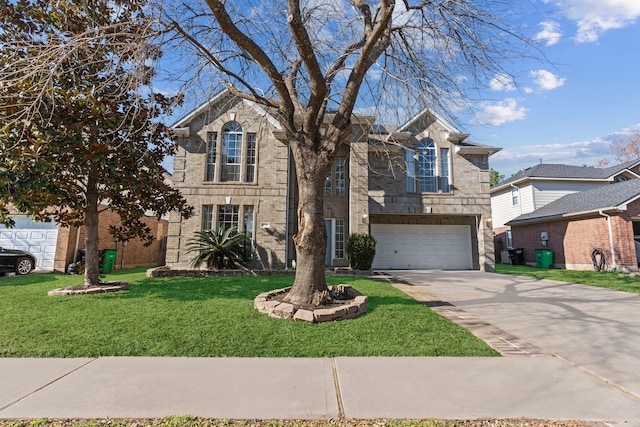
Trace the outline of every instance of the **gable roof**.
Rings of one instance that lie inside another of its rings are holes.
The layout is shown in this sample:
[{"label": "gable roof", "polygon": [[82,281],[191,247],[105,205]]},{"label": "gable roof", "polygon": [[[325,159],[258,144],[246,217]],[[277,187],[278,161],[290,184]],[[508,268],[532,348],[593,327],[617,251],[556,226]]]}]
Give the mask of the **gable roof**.
[{"label": "gable roof", "polygon": [[631,171],[632,168],[640,164],[640,159],[639,159],[606,168],[601,168],[560,164],[539,164],[529,168],[499,183],[492,188],[492,192],[517,183],[529,180],[544,179],[569,180],[589,180],[612,181],[614,177],[624,171],[626,171],[640,178],[638,175]]},{"label": "gable roof", "polygon": [[[188,126],[195,118],[209,110],[211,106],[222,101],[226,98],[231,98],[240,99],[240,98],[233,96],[230,90],[225,88],[221,91],[186,115],[170,126],[171,129],[178,130]],[[261,106],[253,102],[246,100],[240,100],[243,102],[252,107],[260,116],[264,117],[277,129],[281,129],[280,123]]]},{"label": "gable roof", "polygon": [[506,225],[518,225],[535,222],[546,221],[581,215],[596,213],[600,211],[620,211],[626,209],[626,205],[640,198],[640,179],[632,179],[627,181],[601,186],[597,188],[567,195],[548,204],[531,213],[524,214],[506,223]]}]

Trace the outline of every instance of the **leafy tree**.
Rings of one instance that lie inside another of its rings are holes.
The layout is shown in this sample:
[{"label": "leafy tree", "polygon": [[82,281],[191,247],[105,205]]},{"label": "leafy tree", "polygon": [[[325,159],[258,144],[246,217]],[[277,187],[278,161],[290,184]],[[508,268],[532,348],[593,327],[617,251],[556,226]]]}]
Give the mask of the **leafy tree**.
[{"label": "leafy tree", "polygon": [[513,48],[525,40],[517,36],[505,17],[513,16],[513,2],[504,0],[472,1],[351,0],[347,1],[289,0],[166,0],[160,3],[160,19],[165,22],[176,46],[172,51],[179,52],[186,58],[191,51],[197,59],[179,61],[190,65],[194,76],[222,82],[236,95],[266,107],[279,122],[288,142],[297,173],[298,187],[298,230],[294,238],[297,261],[295,283],[285,299],[294,304],[323,304],[328,294],[324,269],[324,258],[327,239],[323,215],[324,184],[339,147],[346,143],[352,129],[350,120],[358,102],[393,114],[427,106],[442,112],[449,101],[459,102],[465,89],[474,89],[501,70],[500,62],[512,53],[521,57],[521,51]]},{"label": "leafy tree", "polygon": [[63,0],[52,2],[45,0],[0,0],[0,14],[3,24],[0,34],[0,63],[3,79],[0,84],[0,182],[3,190],[0,194],[0,222],[9,225],[13,224],[6,208],[9,204],[19,211],[43,221],[55,221],[63,226],[86,226],[85,286],[99,285],[99,208],[105,205],[120,216],[123,226],[111,230],[121,241],[137,237],[150,242],[152,235],[141,219],[149,210],[159,217],[176,208],[186,218],[191,212],[182,196],[165,182],[165,172],[161,165],[164,157],[175,152],[168,129],[159,119],[179,100],[151,92],[149,88],[155,70],[148,64],[160,57],[160,51],[152,44],[150,20],[145,16],[143,1]]},{"label": "leafy tree", "polygon": [[208,230],[195,233],[196,237],[190,240],[188,252],[192,252],[197,254],[194,258],[191,263],[194,267],[199,268],[204,264],[209,268],[218,269],[231,268],[244,265],[246,258],[246,248],[247,240],[245,234],[238,232],[237,227],[230,227],[226,229],[218,231],[214,230]]},{"label": "leafy tree", "polygon": [[489,172],[490,181],[490,185],[493,186],[504,180],[505,176],[504,174],[500,174],[496,169],[491,168]]}]

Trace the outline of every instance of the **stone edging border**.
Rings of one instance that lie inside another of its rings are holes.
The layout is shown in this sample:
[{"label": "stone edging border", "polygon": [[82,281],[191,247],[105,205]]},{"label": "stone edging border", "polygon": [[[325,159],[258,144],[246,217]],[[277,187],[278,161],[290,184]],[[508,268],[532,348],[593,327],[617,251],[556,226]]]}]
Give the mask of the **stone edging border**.
[{"label": "stone edging border", "polygon": [[48,292],[48,296],[69,295],[76,295],[95,294],[128,290],[129,286],[127,282],[111,282],[109,283],[104,283],[99,286],[86,288],[80,287],[62,288],[54,289]]},{"label": "stone edging border", "polygon": [[259,311],[272,317],[286,319],[290,319],[314,323],[353,319],[363,315],[366,311],[368,297],[363,295],[353,287],[343,284],[331,286],[329,290],[335,290],[345,294],[352,300],[350,303],[333,307],[323,308],[318,308],[311,310],[307,309],[297,308],[292,304],[278,301],[273,299],[287,292],[291,289],[290,287],[271,291],[260,294],[254,299],[254,307]]}]

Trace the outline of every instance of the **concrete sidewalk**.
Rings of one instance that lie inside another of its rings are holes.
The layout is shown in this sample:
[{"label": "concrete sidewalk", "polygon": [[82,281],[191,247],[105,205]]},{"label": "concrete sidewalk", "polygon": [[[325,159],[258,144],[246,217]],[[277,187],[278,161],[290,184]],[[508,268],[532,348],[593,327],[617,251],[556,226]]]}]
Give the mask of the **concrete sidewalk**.
[{"label": "concrete sidewalk", "polygon": [[178,415],[238,419],[435,418],[460,419],[527,417],[546,419],[569,419],[607,422],[613,425],[636,426],[640,417],[640,400],[552,356],[491,358],[147,358],[109,357],[93,359],[0,359],[0,418],[112,418],[159,417]]}]

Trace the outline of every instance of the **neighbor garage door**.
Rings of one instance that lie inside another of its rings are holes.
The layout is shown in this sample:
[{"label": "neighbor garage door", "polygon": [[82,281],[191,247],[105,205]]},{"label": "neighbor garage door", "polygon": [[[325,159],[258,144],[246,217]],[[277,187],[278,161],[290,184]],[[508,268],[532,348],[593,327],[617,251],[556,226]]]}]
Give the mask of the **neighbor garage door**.
[{"label": "neighbor garage door", "polygon": [[36,258],[36,268],[44,270],[52,271],[54,267],[55,254],[56,250],[58,231],[58,226],[54,223],[49,223],[37,222],[28,217],[20,216],[14,216],[15,224],[15,228],[7,228],[0,225],[0,247],[25,250],[31,252]]},{"label": "neighbor garage door", "polygon": [[470,227],[463,225],[417,225],[383,224],[371,224],[371,233],[377,241],[376,252],[372,268],[377,269],[472,269],[472,259]]}]

